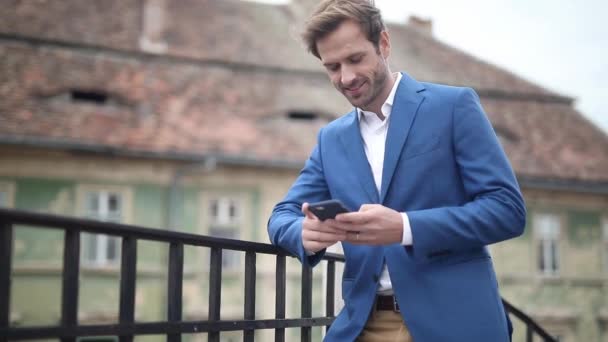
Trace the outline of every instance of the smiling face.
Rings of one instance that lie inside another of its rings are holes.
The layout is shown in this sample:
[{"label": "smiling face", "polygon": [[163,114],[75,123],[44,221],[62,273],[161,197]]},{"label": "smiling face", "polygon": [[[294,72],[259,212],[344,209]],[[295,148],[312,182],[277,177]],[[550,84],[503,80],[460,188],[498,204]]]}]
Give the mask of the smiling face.
[{"label": "smiling face", "polygon": [[390,44],[388,34],[385,30],[381,34],[378,49],[366,37],[358,23],[352,20],[345,20],[333,31],[317,41],[317,47],[320,58],[332,83],[347,99],[353,106],[379,114],[382,105],[390,93],[394,81],[389,68],[387,60],[390,52]]}]

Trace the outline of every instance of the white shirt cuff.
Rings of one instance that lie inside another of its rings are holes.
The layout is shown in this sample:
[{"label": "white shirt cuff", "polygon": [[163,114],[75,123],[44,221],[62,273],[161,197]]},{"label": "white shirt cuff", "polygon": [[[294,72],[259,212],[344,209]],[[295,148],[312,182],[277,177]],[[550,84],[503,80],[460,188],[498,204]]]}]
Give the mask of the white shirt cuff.
[{"label": "white shirt cuff", "polygon": [[413,243],[413,239],[412,235],[411,228],[408,216],[405,212],[401,213],[401,214],[403,218],[403,233],[402,240],[401,244],[405,246],[412,245]]}]

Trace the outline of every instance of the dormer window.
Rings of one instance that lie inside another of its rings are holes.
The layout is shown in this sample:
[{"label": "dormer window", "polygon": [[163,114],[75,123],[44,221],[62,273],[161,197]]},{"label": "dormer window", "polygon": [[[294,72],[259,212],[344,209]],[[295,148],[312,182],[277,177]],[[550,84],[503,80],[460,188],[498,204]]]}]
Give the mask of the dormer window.
[{"label": "dormer window", "polygon": [[298,121],[313,121],[317,119],[318,118],[318,114],[308,111],[291,111],[287,113],[287,117],[291,120]]},{"label": "dormer window", "polygon": [[76,106],[78,110],[83,112],[92,111],[96,113],[112,114],[118,110],[129,109],[137,109],[136,104],[123,97],[120,93],[112,92],[97,88],[79,87],[74,87],[60,90],[49,94],[39,94],[38,97],[43,103],[52,106],[61,106],[63,111],[65,105],[72,106]]},{"label": "dormer window", "polygon": [[98,91],[92,91],[76,89],[71,89],[69,95],[70,93],[70,99],[74,102],[79,102],[92,104],[97,105],[103,105],[107,103],[110,96],[106,92]]}]

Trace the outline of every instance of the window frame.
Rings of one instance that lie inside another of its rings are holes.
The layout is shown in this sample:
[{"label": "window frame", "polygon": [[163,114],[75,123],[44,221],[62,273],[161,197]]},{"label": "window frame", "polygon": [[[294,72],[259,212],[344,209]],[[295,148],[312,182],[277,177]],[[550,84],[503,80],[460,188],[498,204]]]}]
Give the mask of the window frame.
[{"label": "window frame", "polygon": [[[563,234],[563,217],[558,213],[550,211],[539,211],[534,213],[532,222],[534,235],[535,265],[535,270],[540,276],[552,278],[560,276],[562,271],[562,256],[563,248],[561,243],[561,239]],[[548,220],[545,222],[550,222],[549,225],[543,225],[543,220]]]},{"label": "window frame", "polygon": [[[201,212],[203,213],[200,217],[201,226],[205,228],[202,234],[206,235],[237,240],[241,240],[245,238],[244,226],[248,213],[246,192],[234,191],[201,191]],[[242,255],[244,253],[238,251],[222,250],[222,267],[224,272],[231,273],[241,273],[244,263]],[[214,201],[218,201],[218,219],[213,219],[212,206]],[[237,209],[233,218],[230,214],[230,206],[232,205]],[[227,234],[215,234],[214,232],[220,231]]]},{"label": "window frame", "polygon": [[[78,215],[85,218],[112,222],[129,224],[132,220],[131,214],[132,202],[132,191],[129,187],[121,186],[93,185],[85,184],[77,185],[77,193],[76,198]],[[121,237],[98,234],[83,233],[81,236],[81,262],[83,266],[94,268],[116,268],[120,266],[121,252]],[[109,195],[114,194],[118,195],[120,199],[120,218],[117,220],[104,220],[91,214],[87,204],[91,193],[98,194],[105,194],[107,202],[109,199]],[[115,244],[115,254],[113,258],[109,258],[108,245],[112,240]],[[93,258],[89,253],[89,247],[91,243],[95,243],[96,254]]]}]

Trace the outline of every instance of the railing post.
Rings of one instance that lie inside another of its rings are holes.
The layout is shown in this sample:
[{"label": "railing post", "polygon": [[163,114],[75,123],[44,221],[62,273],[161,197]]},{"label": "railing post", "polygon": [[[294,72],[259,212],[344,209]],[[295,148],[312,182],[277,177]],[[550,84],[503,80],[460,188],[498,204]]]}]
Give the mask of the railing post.
[{"label": "railing post", "polygon": [[[209,286],[209,309],[208,318],[209,322],[215,322],[220,320],[221,294],[222,263],[222,249],[220,248],[212,247],[210,253],[210,263]],[[220,338],[220,332],[208,332],[208,342],[219,342]]]},{"label": "railing post", "polygon": [[0,328],[8,328],[10,325],[10,294],[11,284],[12,252],[12,245],[13,233],[12,223],[1,221],[0,224]]},{"label": "railing post", "polygon": [[[78,308],[79,284],[80,244],[80,232],[75,230],[65,230],[63,263],[62,286],[62,305],[61,324],[63,328],[72,327],[77,326],[78,316],[77,318]],[[62,342],[75,342],[77,338],[72,337],[61,339]]]},{"label": "railing post", "polygon": [[[329,259],[327,264],[326,285],[326,317],[334,317],[335,295],[335,261]],[[331,325],[326,326],[326,331],[328,331]]]},{"label": "railing post", "polygon": [[[276,296],[275,311],[275,319],[285,319],[286,303],[286,255],[277,255],[276,260],[276,288],[275,292]],[[276,328],[275,331],[275,342],[285,342],[285,328]]]},{"label": "railing post", "polygon": [[[168,291],[168,322],[179,322],[182,318],[182,291],[183,277],[184,245],[181,243],[171,243],[169,253]],[[167,334],[167,342],[177,342],[181,341],[181,336],[180,332],[175,334]]]},{"label": "railing post", "polygon": [[[302,266],[301,303],[301,314],[302,318],[312,318],[312,268],[308,266]],[[301,327],[301,342],[311,342],[311,327]]]},{"label": "railing post", "polygon": [[[120,303],[119,322],[122,324],[130,324],[134,323],[135,300],[136,274],[137,248],[137,240],[132,237],[123,237],[122,242],[122,247],[120,286]],[[120,342],[133,342],[133,335],[124,335],[119,337]]]},{"label": "railing post", "polygon": [[[255,320],[256,276],[256,253],[252,251],[247,251],[245,259],[245,288],[244,319],[247,320]],[[244,330],[243,335],[244,342],[253,342],[255,330]]]}]

